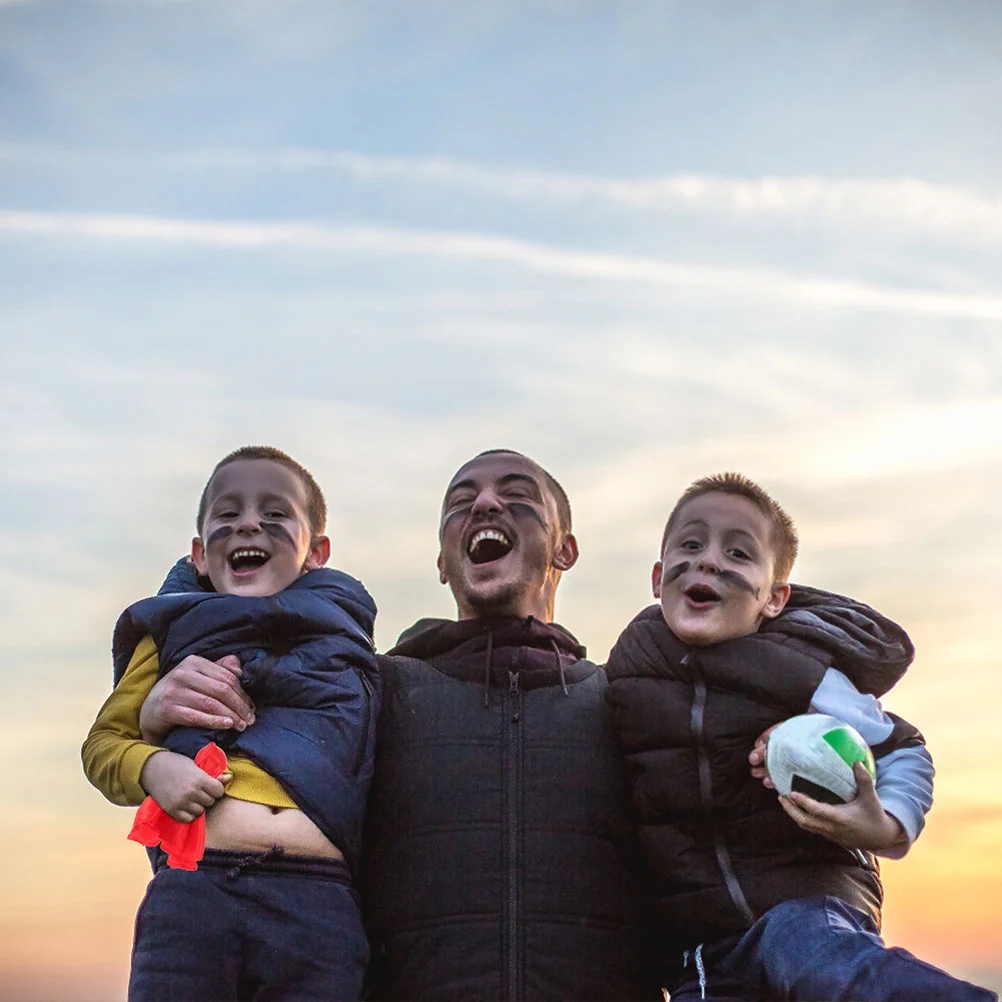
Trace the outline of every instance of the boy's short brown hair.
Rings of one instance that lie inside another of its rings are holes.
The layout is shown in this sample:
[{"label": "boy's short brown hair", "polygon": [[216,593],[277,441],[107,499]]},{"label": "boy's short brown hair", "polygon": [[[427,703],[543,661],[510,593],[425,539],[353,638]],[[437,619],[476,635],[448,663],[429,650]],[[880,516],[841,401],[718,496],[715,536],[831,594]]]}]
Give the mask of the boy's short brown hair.
[{"label": "boy's short brown hair", "polygon": [[786,582],[798,553],[798,540],[796,530],[790,517],[768,493],[748,478],[739,473],[729,472],[705,477],[693,482],[680,497],[668,518],[661,541],[661,554],[663,554],[668,537],[680,510],[688,501],[708,493],[721,493],[745,497],[757,506],[769,520],[772,527],[772,543],[775,559],[775,581]]},{"label": "boy's short brown hair", "polygon": [[279,463],[294,472],[301,480],[306,496],[306,513],[311,533],[315,537],[322,535],[326,526],[327,508],[325,498],[318,484],[308,470],[282,450],[269,446],[243,446],[228,454],[217,463],[204,487],[200,498],[197,515],[197,531],[201,536],[202,528],[206,514],[209,488],[217,472],[226,465],[236,461],[264,459]]}]

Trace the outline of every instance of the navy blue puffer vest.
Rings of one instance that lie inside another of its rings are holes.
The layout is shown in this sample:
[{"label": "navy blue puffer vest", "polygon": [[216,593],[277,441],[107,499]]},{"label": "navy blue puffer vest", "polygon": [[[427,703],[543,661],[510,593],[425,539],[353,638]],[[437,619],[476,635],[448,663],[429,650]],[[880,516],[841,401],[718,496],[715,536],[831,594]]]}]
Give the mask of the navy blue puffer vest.
[{"label": "navy blue puffer vest", "polygon": [[113,660],[117,685],[139,640],[151,634],[158,652],[161,678],[192,653],[213,661],[231,653],[241,659],[243,687],[255,704],[255,723],[243,732],[176,727],[164,743],[169,749],[192,757],[211,740],[224,749],[249,757],[277,781],[341,852],[354,871],[359,853],[366,798],[371,777],[379,699],[378,672],[372,641],[375,604],[360,582],[341,572],[324,568],[308,572],[283,591],[268,597],[251,598],[206,591],[190,562],[184,558],[173,567],[157,596],[132,604],[119,619],[114,631]]}]

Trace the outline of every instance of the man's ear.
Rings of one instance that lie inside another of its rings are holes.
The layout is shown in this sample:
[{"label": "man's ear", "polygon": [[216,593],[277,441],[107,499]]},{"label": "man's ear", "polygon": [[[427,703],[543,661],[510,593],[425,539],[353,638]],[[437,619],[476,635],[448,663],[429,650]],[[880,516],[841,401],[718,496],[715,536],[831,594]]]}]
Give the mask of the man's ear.
[{"label": "man's ear", "polygon": [[791,589],[789,583],[784,582],[780,583],[776,582],[772,586],[769,599],[763,609],[761,614],[764,618],[771,619],[776,617],[782,612],[790,597]]},{"label": "man's ear", "polygon": [[661,587],[663,568],[662,560],[654,563],[652,570],[652,588],[653,596],[656,600],[661,598]]},{"label": "man's ear", "polygon": [[445,570],[442,553],[440,552],[436,561],[439,573],[440,584],[448,584],[448,579]]},{"label": "man's ear", "polygon": [[195,566],[197,573],[203,577],[207,575],[207,564],[205,554],[205,547],[200,537],[194,537],[192,540],[191,559]]},{"label": "man's ear", "polygon": [[571,533],[566,533],[557,548],[553,556],[552,561],[553,566],[562,572],[570,569],[576,562],[578,558],[578,547],[575,536]]},{"label": "man's ear", "polygon": [[330,541],[328,537],[324,536],[315,536],[311,542],[310,547],[304,566],[304,572],[322,567],[326,564],[330,557]]}]

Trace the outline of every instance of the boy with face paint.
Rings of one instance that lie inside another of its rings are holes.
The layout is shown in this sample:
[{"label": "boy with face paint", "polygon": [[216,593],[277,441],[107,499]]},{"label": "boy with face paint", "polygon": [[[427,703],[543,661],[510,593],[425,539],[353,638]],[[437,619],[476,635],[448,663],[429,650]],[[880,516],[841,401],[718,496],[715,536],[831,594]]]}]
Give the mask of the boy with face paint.
[{"label": "boy with face paint", "polygon": [[[189,822],[205,813],[206,851],[195,871],[171,868],[162,849],[152,852],[155,873],[137,919],[129,1000],[247,998],[358,999],[368,950],[353,884],[367,790],[371,778],[379,681],[371,639],[375,605],[359,581],[325,567],[331,546],[323,532],[327,505],[310,473],[284,453],[268,447],[244,447],[225,457],[214,469],[201,497],[191,555],[176,564],[158,595],[129,607],[117,623],[113,647],[117,684],[82,747],[87,777],[115,804],[136,803],[148,794],[176,821]],[[241,730],[212,731],[191,727],[175,727],[162,748],[142,742],[138,714],[152,686],[177,666],[207,660],[237,674],[255,706],[255,720]],[[212,740],[226,751],[230,773],[225,786],[193,763],[195,752]]]},{"label": "boy with face paint", "polygon": [[[673,1001],[697,999],[990,999],[991,994],[923,963],[901,948],[887,949],[879,935],[882,892],[874,853],[900,858],[919,834],[932,798],[932,765],[919,732],[876,702],[905,671],[914,651],[904,632],[870,608],[840,596],[787,583],[798,543],[790,517],[759,487],[736,473],[698,480],[680,497],[667,522],[651,583],[658,604],[642,612],[621,635],[610,656],[608,701],[631,783],[643,851],[673,969],[665,973]],[[858,794],[850,804],[831,806],[797,794],[777,799],[763,767],[764,733],[790,715],[823,712],[851,723],[871,745],[878,765],[876,784],[857,763]]]}]

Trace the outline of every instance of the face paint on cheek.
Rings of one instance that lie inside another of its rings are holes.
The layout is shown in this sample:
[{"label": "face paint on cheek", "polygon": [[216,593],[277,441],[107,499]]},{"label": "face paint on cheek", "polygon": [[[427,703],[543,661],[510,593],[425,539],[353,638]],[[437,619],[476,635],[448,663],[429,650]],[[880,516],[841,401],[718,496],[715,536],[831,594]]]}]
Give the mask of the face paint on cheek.
[{"label": "face paint on cheek", "polygon": [[675,580],[689,569],[690,565],[689,561],[684,561],[675,565],[666,571],[663,572],[662,581],[665,585]]},{"label": "face paint on cheek", "polygon": [[290,546],[295,547],[295,543],[291,535],[285,527],[278,523],[262,521],[261,526],[262,530],[272,538],[284,542]]},{"label": "face paint on cheek", "polygon": [[759,596],[759,589],[753,585],[742,574],[730,569],[720,569],[717,574],[718,578],[728,584],[752,594],[756,600]]},{"label": "face paint on cheek", "polygon": [[214,530],[205,541],[205,548],[207,549],[220,542],[228,538],[233,532],[233,526],[221,526]]},{"label": "face paint on cheek", "polygon": [[542,515],[534,506],[514,501],[508,503],[508,508],[516,518],[524,517],[527,515],[535,519],[546,531],[550,528]]},{"label": "face paint on cheek", "polygon": [[465,517],[471,509],[471,506],[462,506],[457,508],[452,509],[442,517],[440,528],[440,538],[444,533],[447,525],[457,517]]}]

